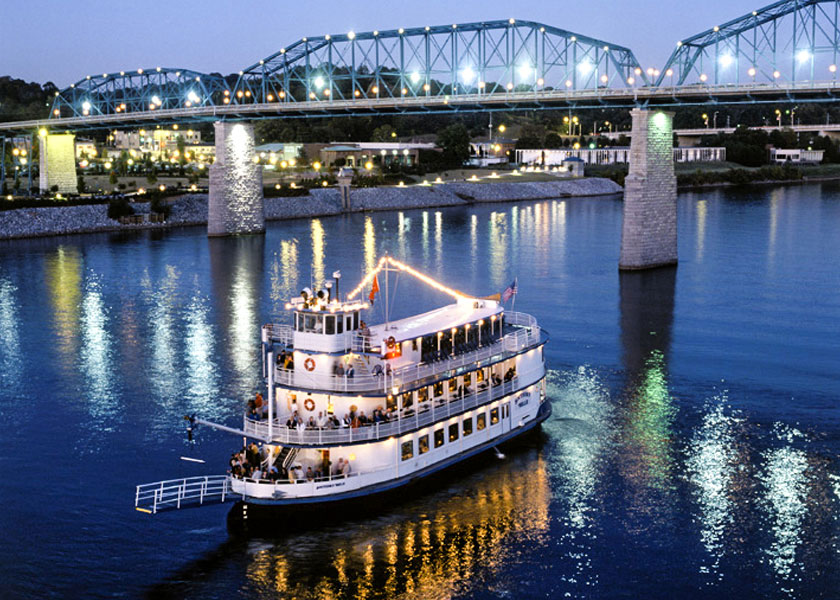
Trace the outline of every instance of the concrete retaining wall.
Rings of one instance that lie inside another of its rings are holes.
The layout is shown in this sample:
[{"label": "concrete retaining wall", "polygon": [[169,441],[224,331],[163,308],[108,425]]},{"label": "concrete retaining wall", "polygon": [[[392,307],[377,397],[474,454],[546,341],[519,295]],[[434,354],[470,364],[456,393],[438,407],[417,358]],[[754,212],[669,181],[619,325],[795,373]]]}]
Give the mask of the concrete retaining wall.
[{"label": "concrete retaining wall", "polygon": [[[475,202],[499,202],[517,200],[532,200],[563,197],[612,194],[620,192],[621,188],[611,181],[603,179],[588,179],[541,183],[503,183],[481,184],[459,183],[443,184],[427,187],[354,189],[351,194],[352,211],[405,210],[433,207],[465,205]],[[107,217],[107,204],[59,207],[31,208],[0,212],[0,239],[6,239],[78,233],[113,231],[195,225],[206,225],[208,218],[208,196],[204,194],[188,194],[180,197],[172,203],[170,218],[164,223],[145,223],[141,225],[123,225]],[[335,215],[342,214],[338,189],[313,189],[308,196],[284,198],[265,198],[264,203],[265,220],[277,220]],[[149,203],[134,203],[135,213],[149,213]]]}]

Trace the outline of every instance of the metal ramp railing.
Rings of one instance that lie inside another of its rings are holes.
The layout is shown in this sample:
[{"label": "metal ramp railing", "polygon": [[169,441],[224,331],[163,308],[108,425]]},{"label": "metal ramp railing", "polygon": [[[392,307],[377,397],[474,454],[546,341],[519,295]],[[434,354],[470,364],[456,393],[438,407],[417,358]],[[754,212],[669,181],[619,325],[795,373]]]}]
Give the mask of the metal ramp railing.
[{"label": "metal ramp railing", "polygon": [[215,475],[213,476],[203,476],[163,481],[136,486],[135,509],[139,511],[154,514],[163,510],[179,509],[187,507],[200,506],[211,501],[222,503],[236,499],[239,495],[232,491],[230,484],[230,477],[226,475]]}]

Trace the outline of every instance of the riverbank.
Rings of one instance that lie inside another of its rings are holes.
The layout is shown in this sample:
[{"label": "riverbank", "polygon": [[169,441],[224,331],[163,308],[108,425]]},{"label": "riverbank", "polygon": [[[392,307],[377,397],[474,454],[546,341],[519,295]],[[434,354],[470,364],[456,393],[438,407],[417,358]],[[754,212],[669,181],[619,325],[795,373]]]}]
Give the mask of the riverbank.
[{"label": "riverbank", "polygon": [[[448,183],[426,186],[365,188],[351,190],[351,212],[418,209],[492,202],[508,202],[573,197],[610,195],[620,193],[623,189],[611,180],[599,178],[587,178],[541,182]],[[0,239],[12,239],[83,233],[160,229],[207,224],[207,194],[187,194],[172,201],[170,216],[165,223],[121,224],[107,216],[107,204],[17,209],[0,212]],[[313,189],[305,196],[265,199],[265,220],[281,220],[335,215],[343,213],[337,188]],[[146,215],[150,212],[149,203],[132,203],[136,214]]]}]

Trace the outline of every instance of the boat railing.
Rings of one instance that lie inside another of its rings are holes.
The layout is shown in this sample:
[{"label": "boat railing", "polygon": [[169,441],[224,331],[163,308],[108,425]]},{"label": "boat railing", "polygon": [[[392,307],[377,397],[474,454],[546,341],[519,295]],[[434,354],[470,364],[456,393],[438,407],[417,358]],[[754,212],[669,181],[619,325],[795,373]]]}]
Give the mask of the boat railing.
[{"label": "boat railing", "polygon": [[229,475],[214,475],[168,480],[136,486],[135,507],[139,511],[153,514],[166,509],[178,509],[188,506],[202,505],[210,501],[223,503],[235,499],[236,494],[231,490]]},{"label": "boat railing", "polygon": [[385,472],[394,473],[394,466],[386,466],[373,469],[332,475],[332,474],[312,479],[305,478],[305,477],[294,479],[283,478],[279,479],[256,479],[248,477],[239,477],[233,476],[234,486],[238,481],[245,485],[243,490],[235,493],[249,496],[264,497],[264,494],[248,494],[248,486],[253,485],[259,485],[261,486],[270,485],[280,492],[273,495],[283,497],[282,488],[290,489],[291,486],[301,486],[308,485],[312,487],[325,483],[357,480],[362,477],[379,474]]},{"label": "boat railing", "polygon": [[290,428],[278,420],[273,421],[272,436],[269,436],[268,421],[256,421],[245,417],[243,430],[248,436],[283,445],[301,445],[318,446],[381,440],[423,427],[473,408],[483,405],[527,387],[540,380],[544,373],[544,368],[531,368],[528,372],[518,374],[509,380],[494,386],[488,382],[487,386],[457,399],[438,398],[426,401],[418,407],[404,408],[399,419],[356,427],[342,427],[334,429],[320,428]]},{"label": "boat railing", "polygon": [[294,334],[294,329],[290,325],[274,324],[270,323],[263,326],[264,341],[278,343],[290,348],[293,344]]},{"label": "boat railing", "polygon": [[385,370],[378,375],[361,375],[353,377],[307,373],[301,370],[275,368],[275,382],[281,385],[319,390],[352,392],[391,391],[396,387],[400,390],[415,385],[425,379],[432,379],[443,373],[482,363],[498,356],[501,358],[521,351],[539,343],[541,339],[541,330],[534,317],[525,313],[505,312],[506,324],[515,326],[514,330],[497,339],[493,343],[483,345],[472,351],[459,354],[449,358],[429,363],[409,365],[391,371]]}]

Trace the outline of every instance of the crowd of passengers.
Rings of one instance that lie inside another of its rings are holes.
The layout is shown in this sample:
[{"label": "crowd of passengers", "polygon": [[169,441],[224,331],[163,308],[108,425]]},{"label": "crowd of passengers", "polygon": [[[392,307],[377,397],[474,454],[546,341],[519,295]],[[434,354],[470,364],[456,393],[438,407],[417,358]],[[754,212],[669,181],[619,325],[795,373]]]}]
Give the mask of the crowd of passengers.
[{"label": "crowd of passengers", "polygon": [[[355,428],[398,420],[398,411],[396,407],[382,408],[381,406],[374,409],[370,415],[365,415],[364,411],[353,409],[340,418],[334,413],[319,412],[317,417],[311,416],[307,419],[301,416],[296,409],[286,420],[286,427],[300,431],[307,430],[351,428]],[[261,393],[257,392],[256,397],[248,402],[248,418],[256,421],[267,420],[268,416],[267,405]],[[490,374],[491,385],[495,387],[512,380],[516,375],[516,367],[510,367],[503,378],[494,372]],[[449,401],[460,399],[473,393],[469,385],[459,387]],[[414,416],[414,409],[407,405],[403,410],[402,417]],[[486,382],[479,385],[479,392],[486,388]]]},{"label": "crowd of passengers", "polygon": [[336,463],[329,461],[323,466],[314,469],[310,466],[305,469],[298,463],[291,465],[287,468],[276,464],[279,460],[279,455],[274,455],[274,460],[270,460],[273,454],[268,451],[267,447],[258,447],[254,442],[231,455],[228,473],[237,478],[258,480],[275,482],[287,480],[292,483],[296,481],[314,481],[332,478],[348,476],[351,472],[350,461],[339,458]]}]

